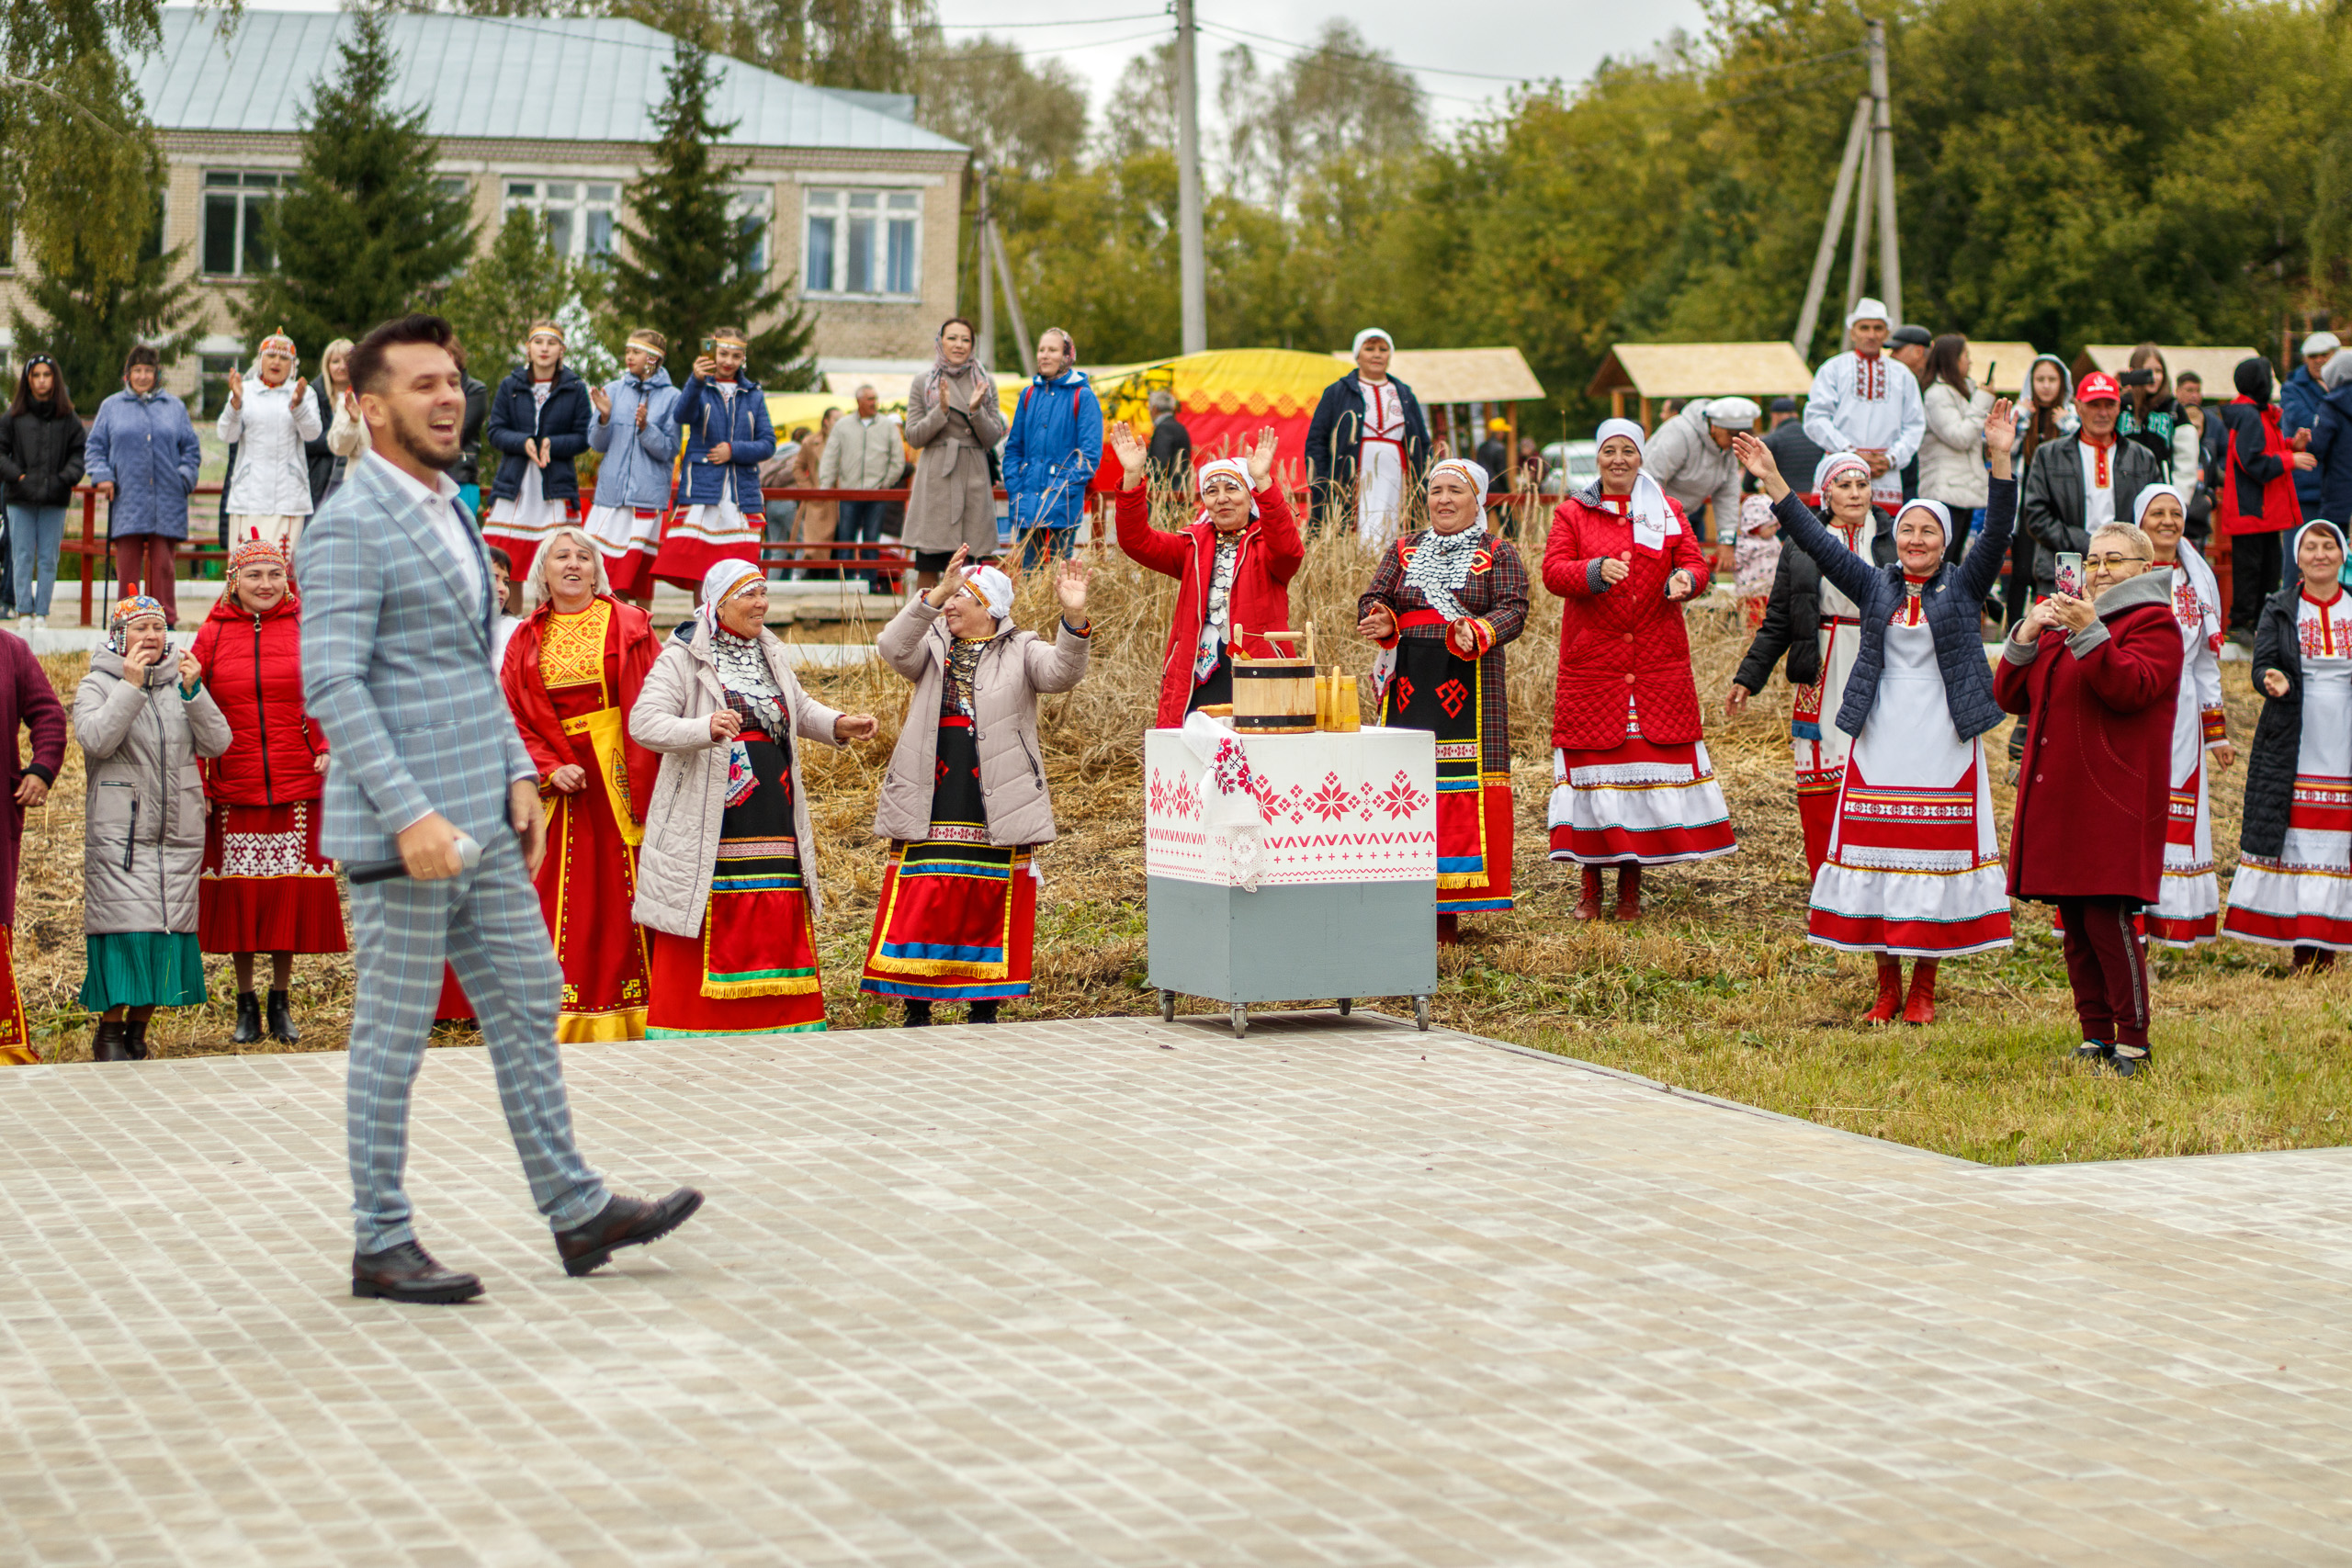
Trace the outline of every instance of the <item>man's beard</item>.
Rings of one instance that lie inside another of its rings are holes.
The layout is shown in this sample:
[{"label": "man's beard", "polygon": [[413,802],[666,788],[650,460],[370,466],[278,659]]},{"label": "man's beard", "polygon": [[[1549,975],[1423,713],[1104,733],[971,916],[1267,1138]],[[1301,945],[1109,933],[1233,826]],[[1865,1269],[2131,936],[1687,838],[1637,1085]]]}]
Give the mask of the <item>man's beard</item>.
[{"label": "man's beard", "polygon": [[462,442],[453,440],[446,455],[435,449],[428,420],[423,416],[413,420],[397,406],[392,410],[390,431],[394,443],[422,466],[438,472],[446,472],[457,466],[462,457]]}]

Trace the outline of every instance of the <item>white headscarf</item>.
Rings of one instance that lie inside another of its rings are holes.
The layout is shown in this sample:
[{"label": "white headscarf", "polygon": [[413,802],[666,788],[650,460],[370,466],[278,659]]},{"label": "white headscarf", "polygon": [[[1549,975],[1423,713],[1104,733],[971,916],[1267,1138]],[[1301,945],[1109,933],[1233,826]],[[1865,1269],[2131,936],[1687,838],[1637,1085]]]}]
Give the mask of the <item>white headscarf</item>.
[{"label": "white headscarf", "polygon": [[[1209,479],[1214,476],[1222,474],[1231,478],[1238,484],[1250,502],[1250,514],[1253,520],[1261,515],[1256,501],[1247,461],[1238,458],[1216,458],[1200,466],[1196,475],[1196,490],[1204,496]],[[1208,513],[1204,506],[1195,517],[1195,523],[1208,519]]]},{"label": "white headscarf", "polygon": [[764,573],[757,562],[730,558],[714,563],[707,571],[701,584],[696,615],[711,630],[715,638],[719,627],[718,610],[722,604],[756,584],[764,582]]},{"label": "white headscarf", "polygon": [[2324,528],[2335,536],[2340,549],[2346,548],[2345,531],[2331,520],[2312,519],[2295,531],[2287,552],[2287,562],[2296,568],[2300,578],[2300,549],[2305,536],[2313,528]]},{"label": "white headscarf", "polygon": [[1946,506],[1940,502],[1921,498],[1905,502],[1897,512],[1895,520],[1898,527],[1903,516],[1915,510],[1926,512],[1938,522],[1944,536],[1946,552],[1950,551],[1953,539],[1953,526],[1950,513]]},{"label": "white headscarf", "polygon": [[1826,454],[1817,465],[1814,478],[1813,493],[1819,496],[1825,493],[1827,483],[1840,473],[1849,469],[1860,472],[1867,479],[1871,478],[1868,461],[1856,453],[1849,451]]},{"label": "white headscarf", "polygon": [[1385,330],[1374,327],[1368,327],[1356,333],[1351,350],[1351,355],[1360,353],[1366,342],[1375,338],[1388,343],[1393,352],[1396,341],[1393,335]]},{"label": "white headscarf", "polygon": [[2160,496],[2169,495],[2180,505],[2185,522],[2189,502],[2188,496],[2180,487],[2167,484],[2156,484],[2144,487],[2135,499],[2132,524],[2144,529],[2145,514],[2153,500]]},{"label": "white headscarf", "polygon": [[1009,577],[995,566],[983,565],[969,570],[965,584],[989,611],[994,619],[1001,624],[1011,616],[1013,602],[1013,586]]},{"label": "white headscarf", "polygon": [[[1681,527],[1661,487],[1645,470],[1637,473],[1629,501],[1629,513],[1636,546],[1654,554],[1662,552],[1667,539],[1679,533]],[[1624,436],[1633,443],[1638,455],[1646,457],[1645,435],[1639,424],[1630,420],[1614,418],[1601,422],[1596,432],[1596,449],[1614,436]]]},{"label": "white headscarf", "polygon": [[1482,496],[1486,494],[1492,477],[1483,466],[1470,459],[1459,457],[1448,457],[1432,465],[1425,477],[1425,487],[1440,473],[1450,469],[1460,473],[1469,480],[1475,496]]}]

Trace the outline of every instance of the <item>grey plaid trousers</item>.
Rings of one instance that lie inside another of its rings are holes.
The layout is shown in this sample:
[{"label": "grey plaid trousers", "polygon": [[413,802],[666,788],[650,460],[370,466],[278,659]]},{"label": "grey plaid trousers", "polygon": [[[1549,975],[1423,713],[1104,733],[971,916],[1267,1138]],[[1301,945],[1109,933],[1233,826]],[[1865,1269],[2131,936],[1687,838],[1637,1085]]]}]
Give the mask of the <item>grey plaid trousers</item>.
[{"label": "grey plaid trousers", "polygon": [[555,1029],[562,983],[538,900],[513,832],[492,833],[476,869],[454,879],[423,882],[401,878],[351,887],[356,984],[347,1083],[347,1138],[357,1251],[373,1252],[414,1239],[411,1205],[403,1189],[411,1092],[427,1047],[446,957],[473,1004],[483,1032],[505,1115],[537,1205],[556,1231],[583,1224],[603,1210],[609,1193],[576,1147]]}]

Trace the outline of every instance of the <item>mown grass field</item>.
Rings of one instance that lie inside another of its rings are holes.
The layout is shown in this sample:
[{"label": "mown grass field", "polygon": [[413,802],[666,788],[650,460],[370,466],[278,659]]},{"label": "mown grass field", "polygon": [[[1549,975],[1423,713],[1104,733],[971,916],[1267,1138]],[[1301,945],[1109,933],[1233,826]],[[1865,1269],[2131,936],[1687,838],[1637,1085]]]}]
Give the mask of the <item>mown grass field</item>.
[{"label": "mown grass field", "polygon": [[[1936,1025],[1866,1032],[1849,1022],[1871,1000],[1871,963],[1804,943],[1805,875],[1790,780],[1787,687],[1776,682],[1736,722],[1724,719],[1719,699],[1747,639],[1729,603],[1696,607],[1690,617],[1711,749],[1741,839],[1736,856],[1650,874],[1642,922],[1577,924],[1573,874],[1544,860],[1550,700],[1559,604],[1539,589],[1526,637],[1512,649],[1518,908],[1466,920],[1464,944],[1442,953],[1437,1021],[1883,1138],[1995,1163],[2118,1158],[2334,1145],[2352,1135],[2352,980],[2288,977],[2284,954],[2234,943],[2156,957],[2156,1070],[2124,1081],[2076,1066],[2067,1053],[2077,1037],[2057,946],[2039,907],[2019,906],[2015,949],[1946,964]],[[1093,666],[1078,692],[1046,702],[1044,735],[1063,838],[1045,854],[1035,996],[1007,1010],[1008,1020],[1150,1012],[1136,773],[1173,591],[1110,551],[1097,559]],[[885,856],[869,832],[875,789],[905,705],[905,683],[876,667],[811,675],[809,684],[834,705],[882,717],[882,738],[858,750],[808,749],[808,781],[820,835],[816,863],[829,908],[820,934],[833,1028],[886,1026],[895,1015],[855,989]],[[39,1045],[51,1060],[86,1059],[90,1022],[73,999],[80,980],[81,766],[73,750],[57,792],[28,822],[16,960]],[[1317,540],[1294,591],[1294,621],[1319,626],[1326,657],[1364,674],[1373,651],[1351,633],[1371,559],[1351,538]],[[300,962],[295,998],[306,1049],[339,1049],[348,1026],[352,976],[347,958]],[[213,964],[212,1004],[160,1016],[150,1036],[169,1055],[230,1051],[231,987],[224,958]],[[2239,770],[2218,776],[2215,833],[2225,876],[2234,860]],[[2234,737],[2250,738],[2256,705],[2240,663],[2225,667]],[[1049,589],[1023,584],[1021,623],[1049,625]],[[68,704],[85,660],[47,661]],[[1996,803],[2008,808],[1996,734]],[[1362,1003],[1408,1012],[1403,998]]]}]

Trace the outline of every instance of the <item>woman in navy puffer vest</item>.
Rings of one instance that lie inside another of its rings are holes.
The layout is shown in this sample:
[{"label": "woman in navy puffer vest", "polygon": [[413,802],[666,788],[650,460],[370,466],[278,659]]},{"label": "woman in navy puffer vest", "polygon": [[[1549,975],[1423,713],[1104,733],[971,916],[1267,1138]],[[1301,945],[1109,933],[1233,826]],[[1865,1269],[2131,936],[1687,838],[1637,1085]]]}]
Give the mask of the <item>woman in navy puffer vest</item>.
[{"label": "woman in navy puffer vest", "polygon": [[[1827,854],[1815,875],[1808,917],[1810,942],[1877,955],[1879,994],[1864,1022],[1932,1022],[1936,970],[1940,959],[2010,944],[2009,905],[1981,737],[2003,721],[1983,648],[1980,606],[1997,575],[2014,526],[2018,492],[2010,461],[2016,435],[2008,402],[1996,402],[1984,426],[1991,468],[1985,532],[1962,561],[1947,558],[1955,543],[1951,519],[1937,502],[1912,502],[1898,513],[1894,529],[1898,561],[1881,568],[1852,553],[1792,493],[1767,448],[1750,436],[1735,436],[1735,451],[1771,499],[1784,532],[1858,607],[1861,641],[1837,723],[1856,739],[1840,789]],[[1909,996],[1903,995],[1900,955],[1916,957]]]}]

